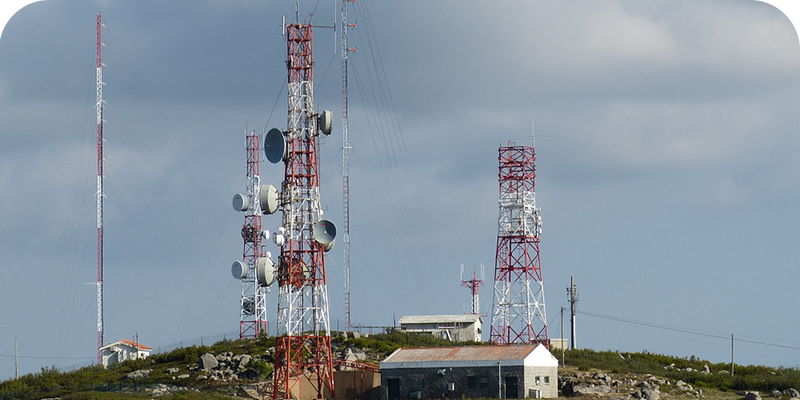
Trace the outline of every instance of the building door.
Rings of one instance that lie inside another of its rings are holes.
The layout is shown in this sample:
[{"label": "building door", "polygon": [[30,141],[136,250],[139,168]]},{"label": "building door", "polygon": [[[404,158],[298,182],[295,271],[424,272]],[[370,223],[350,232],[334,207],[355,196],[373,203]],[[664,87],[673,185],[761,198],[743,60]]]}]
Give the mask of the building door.
[{"label": "building door", "polygon": [[388,390],[388,400],[395,400],[400,398],[400,378],[388,378],[387,382]]},{"label": "building door", "polygon": [[511,399],[518,398],[518,378],[514,376],[506,376],[505,379],[505,399]]}]

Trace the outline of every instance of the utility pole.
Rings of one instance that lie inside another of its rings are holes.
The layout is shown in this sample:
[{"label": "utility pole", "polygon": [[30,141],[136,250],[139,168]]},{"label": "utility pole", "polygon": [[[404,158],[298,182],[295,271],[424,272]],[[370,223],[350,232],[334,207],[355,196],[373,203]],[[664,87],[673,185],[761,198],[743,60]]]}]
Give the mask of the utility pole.
[{"label": "utility pole", "polygon": [[561,336],[561,341],[560,345],[561,349],[561,364],[563,368],[565,365],[565,348],[563,340],[564,338],[564,313],[565,309],[562,305],[561,310]]},{"label": "utility pole", "polygon": [[569,288],[567,288],[567,292],[570,304],[571,312],[570,320],[571,328],[570,349],[576,349],[576,304],[579,300],[578,292],[577,291],[575,285],[574,277],[571,276],[571,283]]},{"label": "utility pole", "polygon": [[17,342],[17,338],[15,335],[15,378],[13,379],[17,380],[18,378],[18,355]]},{"label": "utility pole", "polygon": [[731,334],[731,376],[734,376],[734,336],[735,335]]}]

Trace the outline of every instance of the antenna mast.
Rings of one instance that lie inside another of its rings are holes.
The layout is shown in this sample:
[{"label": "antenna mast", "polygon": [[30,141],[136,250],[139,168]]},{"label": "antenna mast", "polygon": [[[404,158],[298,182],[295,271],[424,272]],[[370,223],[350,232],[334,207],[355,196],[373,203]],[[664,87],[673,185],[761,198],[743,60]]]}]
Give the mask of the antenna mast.
[{"label": "antenna mast", "polygon": [[355,24],[347,24],[347,3],[356,1],[354,0],[342,0],[341,19],[341,39],[342,47],[341,51],[342,63],[342,137],[343,181],[343,222],[344,226],[343,239],[343,247],[344,259],[343,263],[344,273],[344,296],[345,318],[345,330],[349,331],[351,327],[350,274],[350,212],[349,208],[350,198],[349,175],[349,151],[351,147],[349,140],[348,108],[349,104],[348,83],[348,57],[350,52],[356,50],[348,48],[348,27],[355,27]]},{"label": "antenna mast", "polygon": [[105,194],[103,190],[104,172],[104,165],[103,144],[105,140],[103,133],[104,116],[103,83],[102,42],[102,13],[98,13],[96,17],[96,101],[97,151],[97,274],[96,286],[97,290],[97,359],[98,365],[102,364],[102,357],[100,349],[103,345],[104,339],[103,297],[103,207]]},{"label": "antenna mast", "polygon": [[268,287],[256,283],[259,263],[266,263],[264,248],[264,242],[268,233],[262,230],[262,213],[270,214],[275,211],[270,209],[268,204],[268,197],[275,189],[271,186],[262,186],[260,182],[259,152],[260,136],[256,131],[249,132],[247,127],[245,133],[246,140],[245,144],[247,156],[247,193],[236,194],[233,199],[234,210],[245,212],[244,223],[241,233],[244,242],[242,261],[235,261],[232,266],[233,278],[241,280],[240,313],[240,338],[254,338],[267,333],[266,302],[266,295],[269,291]]},{"label": "antenna mast", "polygon": [[[277,271],[279,290],[277,310],[277,334],[274,380],[272,399],[302,398],[334,398],[333,360],[331,346],[329,311],[324,253],[332,248],[336,231],[332,223],[321,218],[319,176],[318,137],[320,133],[330,134],[332,119],[330,111],[314,112],[313,93],[313,72],[312,25],[296,23],[286,25],[288,84],[288,129],[284,132],[274,129],[267,133],[264,147],[268,159],[274,163],[282,160],[286,167],[280,198],[282,213],[282,225],[275,239],[281,248]],[[304,396],[296,392],[304,386],[300,381],[305,381],[313,392],[312,396]]]},{"label": "antenna mast", "polygon": [[499,178],[500,190],[498,230],[494,284],[494,299],[490,337],[491,342],[504,345],[516,343],[543,343],[549,348],[548,334],[539,246],[542,225],[540,211],[535,202],[535,148],[528,146],[518,146],[510,141],[507,146],[499,148]]},{"label": "antenna mast", "polygon": [[463,277],[464,267],[462,263],[461,268],[461,285],[468,287],[471,291],[472,298],[471,309],[471,313],[476,315],[480,315],[479,296],[479,291],[484,282],[483,277],[483,265],[481,264],[482,279],[478,279],[477,277],[475,268],[473,268],[473,276],[471,280],[464,281]]}]

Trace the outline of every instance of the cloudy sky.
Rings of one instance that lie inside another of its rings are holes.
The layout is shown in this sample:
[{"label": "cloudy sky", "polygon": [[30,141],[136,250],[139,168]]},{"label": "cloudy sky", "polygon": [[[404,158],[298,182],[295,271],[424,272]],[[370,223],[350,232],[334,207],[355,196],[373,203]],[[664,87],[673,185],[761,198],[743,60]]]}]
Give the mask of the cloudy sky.
[{"label": "cloudy sky", "polygon": [[[559,314],[571,275],[579,289],[578,347],[699,356],[719,363],[730,359],[730,335],[735,334],[737,363],[800,366],[797,221],[800,217],[799,157],[800,51],[797,34],[787,17],[771,5],[749,0],[636,0],[459,2],[414,0],[401,2],[355,2],[349,16],[359,27],[351,32],[351,142],[352,321],[362,325],[391,325],[400,315],[461,313],[469,309],[469,290],[459,285],[459,267],[484,266],[491,282],[498,218],[497,147],[510,141],[529,145],[534,122],[537,139],[537,203],[543,214],[542,262],[551,337],[560,337]],[[25,7],[8,22],[0,40],[0,289],[0,378],[13,377],[13,342],[17,336],[23,374],[47,365],[70,366],[95,359],[95,14],[103,11],[106,115],[105,336],[107,342],[139,335],[143,344],[162,348],[238,332],[239,282],[231,277],[230,264],[242,256],[241,215],[231,209],[231,195],[245,190],[244,129],[286,128],[285,47],[281,34],[281,15],[294,19],[294,1],[45,0]],[[322,201],[328,218],[341,226],[341,66],[333,29],[315,30],[316,106],[333,110],[337,129],[321,143]],[[343,327],[342,248],[337,246],[327,257],[332,328]],[[301,1],[300,20],[332,26],[340,2]],[[283,167],[263,161],[262,180],[278,185]],[[491,314],[492,290],[489,281],[480,292],[483,312]],[[269,296],[270,327],[274,330],[276,289]],[[263,223],[274,231],[280,218],[271,215]]]}]

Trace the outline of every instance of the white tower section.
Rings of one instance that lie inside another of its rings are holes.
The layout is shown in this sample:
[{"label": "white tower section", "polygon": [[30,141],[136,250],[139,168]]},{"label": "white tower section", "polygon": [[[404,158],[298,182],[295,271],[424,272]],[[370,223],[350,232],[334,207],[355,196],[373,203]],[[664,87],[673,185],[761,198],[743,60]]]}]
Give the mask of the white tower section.
[{"label": "white tower section", "polygon": [[96,105],[97,153],[97,274],[96,286],[97,290],[97,361],[99,366],[102,362],[101,350],[104,340],[103,295],[103,277],[104,273],[103,258],[103,208],[105,195],[103,186],[104,176],[104,162],[103,145],[105,141],[103,131],[104,117],[103,113],[104,109],[103,88],[105,84],[103,81],[102,44],[102,12],[96,16]]}]

